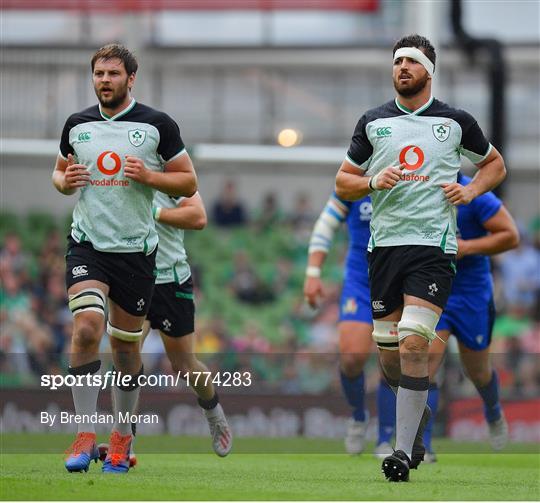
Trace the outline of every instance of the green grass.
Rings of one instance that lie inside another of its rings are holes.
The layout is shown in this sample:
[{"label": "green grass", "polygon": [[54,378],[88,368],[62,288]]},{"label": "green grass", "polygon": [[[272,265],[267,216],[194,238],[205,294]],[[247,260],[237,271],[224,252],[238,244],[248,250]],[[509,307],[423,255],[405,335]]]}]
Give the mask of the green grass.
[{"label": "green grass", "polygon": [[[280,500],[537,500],[540,496],[539,478],[540,458],[539,453],[499,454],[444,454],[445,448],[451,442],[443,441],[437,443],[439,462],[432,465],[422,465],[420,469],[412,472],[410,484],[392,484],[385,481],[380,471],[380,463],[369,454],[353,457],[343,454],[325,454],[330,448],[336,452],[340,442],[308,439],[237,439],[234,453],[224,459],[208,453],[184,453],[199,443],[207,451],[208,439],[174,438],[174,444],[183,450],[184,454],[155,454],[157,446],[171,444],[171,437],[138,440],[138,466],[126,475],[102,475],[99,464],[93,464],[87,474],[69,474],[64,470],[62,454],[5,453],[14,452],[19,436],[3,435],[0,461],[0,495],[3,500]],[[246,453],[288,445],[290,450],[303,448],[304,453],[286,454],[252,454]],[[38,450],[43,435],[26,435],[26,445]],[[58,435],[54,442],[60,452],[65,446],[66,436]]]}]

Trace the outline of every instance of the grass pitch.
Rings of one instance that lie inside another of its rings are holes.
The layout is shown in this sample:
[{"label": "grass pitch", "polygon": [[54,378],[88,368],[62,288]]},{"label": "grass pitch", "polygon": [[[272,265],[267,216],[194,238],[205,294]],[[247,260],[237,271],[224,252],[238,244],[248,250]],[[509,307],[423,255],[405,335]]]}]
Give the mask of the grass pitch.
[{"label": "grass pitch", "polygon": [[[92,464],[87,474],[67,473],[63,465],[63,455],[55,453],[37,454],[31,452],[46,452],[45,446],[53,446],[57,453],[70,444],[71,436],[61,435],[3,435],[0,462],[0,497],[5,500],[282,500],[540,500],[540,456],[537,445],[514,454],[475,453],[483,450],[485,446],[470,452],[443,454],[451,445],[456,453],[456,444],[442,440],[435,444],[439,458],[438,464],[421,465],[420,469],[411,471],[411,483],[390,483],[385,481],[380,471],[380,462],[371,455],[372,446],[368,446],[367,454],[355,457],[336,453],[341,451],[341,442],[310,439],[236,439],[233,453],[223,460],[208,452],[209,438],[196,439],[181,437],[140,437],[137,441],[138,466],[126,475],[101,474],[101,464]],[[185,453],[158,454],[160,445],[176,446]]]}]

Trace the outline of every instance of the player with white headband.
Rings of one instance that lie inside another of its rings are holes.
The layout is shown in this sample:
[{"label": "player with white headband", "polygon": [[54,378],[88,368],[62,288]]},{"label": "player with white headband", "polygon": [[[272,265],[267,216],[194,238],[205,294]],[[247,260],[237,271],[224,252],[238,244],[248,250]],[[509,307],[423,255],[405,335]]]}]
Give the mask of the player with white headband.
[{"label": "player with white headband", "polygon": [[414,60],[419,63],[422,64],[430,76],[432,77],[435,69],[434,64],[421,50],[415,47],[402,47],[395,52],[394,57],[394,62],[399,59],[404,58],[408,58]]},{"label": "player with white headband", "polygon": [[[435,50],[429,40],[419,35],[411,35],[398,40],[393,49],[393,82],[397,95],[395,99],[368,111],[361,117],[355,129],[349,149],[336,178],[336,194],[340,199],[357,200],[370,194],[372,202],[371,237],[368,246],[369,279],[373,320],[373,337],[379,349],[380,361],[388,383],[396,393],[396,443],[394,453],[383,460],[382,469],[386,478],[392,481],[408,481],[410,468],[417,468],[424,457],[423,430],[431,414],[426,404],[429,386],[428,367],[428,352],[440,316],[450,294],[458,249],[456,234],[456,205],[466,204],[501,183],[506,173],[502,156],[486,139],[474,118],[465,111],[455,109],[431,96],[431,83],[435,69]],[[458,184],[457,178],[461,163],[461,155],[468,157],[479,169],[472,181],[467,185]]]}]

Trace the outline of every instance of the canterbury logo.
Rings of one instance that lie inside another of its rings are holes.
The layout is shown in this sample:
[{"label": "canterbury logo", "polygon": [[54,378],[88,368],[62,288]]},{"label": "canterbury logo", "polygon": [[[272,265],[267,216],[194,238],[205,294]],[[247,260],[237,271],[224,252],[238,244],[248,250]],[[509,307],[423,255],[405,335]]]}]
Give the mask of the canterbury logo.
[{"label": "canterbury logo", "polygon": [[[409,145],[401,150],[399,156],[399,160],[400,164],[404,164],[406,170],[413,171],[419,169],[423,165],[425,157],[424,153],[420,147],[413,145]],[[413,161],[413,160],[417,161],[413,163],[408,161]],[[412,149],[412,153],[408,153],[411,151]]]},{"label": "canterbury logo", "polygon": [[82,266],[77,266],[72,269],[72,275],[74,278],[76,277],[88,275],[87,266],[85,265],[80,265]]},{"label": "canterbury logo", "polygon": [[122,163],[120,158],[118,154],[112,151],[103,151],[99,156],[97,160],[97,166],[100,172],[108,176],[112,176],[120,171]]},{"label": "canterbury logo", "polygon": [[391,136],[391,127],[380,127],[376,129],[376,136],[379,137],[386,137]]},{"label": "canterbury logo", "polygon": [[383,301],[379,300],[375,300],[377,301],[372,301],[372,309],[375,311],[381,311],[385,309]]}]

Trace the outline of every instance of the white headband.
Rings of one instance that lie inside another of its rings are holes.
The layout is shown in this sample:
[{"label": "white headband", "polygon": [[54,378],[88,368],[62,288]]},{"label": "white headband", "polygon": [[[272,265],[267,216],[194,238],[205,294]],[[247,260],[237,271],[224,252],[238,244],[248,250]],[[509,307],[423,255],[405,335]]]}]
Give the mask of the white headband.
[{"label": "white headband", "polygon": [[434,72],[434,65],[421,50],[415,47],[402,47],[395,52],[394,57],[394,61],[399,58],[406,57],[414,60],[423,65],[426,70],[431,77]]}]

